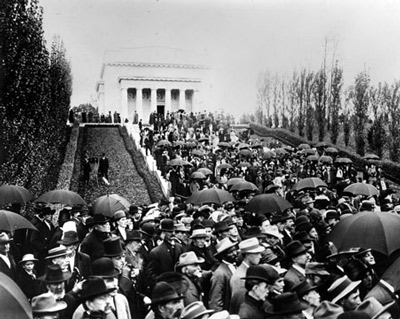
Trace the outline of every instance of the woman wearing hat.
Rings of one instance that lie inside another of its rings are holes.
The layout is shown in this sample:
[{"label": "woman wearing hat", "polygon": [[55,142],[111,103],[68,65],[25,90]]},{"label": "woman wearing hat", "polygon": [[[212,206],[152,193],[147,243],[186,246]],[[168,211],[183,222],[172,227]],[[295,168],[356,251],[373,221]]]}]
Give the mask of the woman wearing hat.
[{"label": "woman wearing hat", "polygon": [[34,256],[33,254],[25,254],[22,259],[19,263],[18,272],[18,278],[17,283],[21,289],[25,294],[30,301],[34,296],[39,295],[41,291],[40,287],[40,283],[37,279],[35,268],[35,264],[38,260]]}]

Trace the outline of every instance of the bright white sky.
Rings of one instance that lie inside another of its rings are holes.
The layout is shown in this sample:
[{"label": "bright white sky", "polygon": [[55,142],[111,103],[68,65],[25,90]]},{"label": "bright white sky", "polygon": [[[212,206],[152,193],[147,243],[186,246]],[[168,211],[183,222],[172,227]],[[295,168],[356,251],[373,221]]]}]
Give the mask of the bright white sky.
[{"label": "bright white sky", "polygon": [[72,106],[91,101],[100,72],[105,50],[127,47],[160,46],[185,49],[208,55],[215,75],[213,79],[214,87],[210,109],[221,108],[236,116],[255,109],[257,76],[260,71],[268,69],[283,75],[290,75],[294,69],[305,67],[315,71],[321,64],[324,56],[325,38],[328,42],[327,50],[329,63],[334,52],[343,67],[346,84],[350,84],[357,73],[367,68],[373,82],[385,81],[391,83],[400,76],[400,1],[394,0],[194,0],[39,0],[44,9],[44,24],[45,36],[49,45],[54,35],[59,35],[64,42],[72,65],[73,83]]}]

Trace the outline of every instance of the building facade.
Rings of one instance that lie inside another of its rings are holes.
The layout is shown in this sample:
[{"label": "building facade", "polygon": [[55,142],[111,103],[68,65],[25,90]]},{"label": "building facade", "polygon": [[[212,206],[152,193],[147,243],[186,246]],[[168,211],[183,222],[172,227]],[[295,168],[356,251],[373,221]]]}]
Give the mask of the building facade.
[{"label": "building facade", "polygon": [[177,49],[153,47],[106,51],[99,81],[96,86],[97,98],[97,106],[100,114],[119,113],[122,120],[132,122],[137,112],[137,118],[148,124],[151,112],[156,112],[165,116],[168,112],[175,112],[183,109],[186,113],[202,111],[204,102],[203,92],[206,84],[205,79],[209,68],[199,62],[199,58],[192,53]]}]

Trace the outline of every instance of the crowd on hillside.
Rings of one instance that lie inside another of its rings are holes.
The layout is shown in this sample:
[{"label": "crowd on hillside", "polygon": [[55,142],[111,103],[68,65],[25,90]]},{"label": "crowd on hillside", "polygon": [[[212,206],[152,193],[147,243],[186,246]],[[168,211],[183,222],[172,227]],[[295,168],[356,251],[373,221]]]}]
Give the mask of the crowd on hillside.
[{"label": "crowd on hillside", "polygon": [[[210,114],[187,115],[178,111],[163,118],[154,113],[148,127],[140,124],[142,145],[154,156],[163,175],[170,182],[170,198],[150,205],[132,205],[125,210],[110,211],[106,216],[85,207],[63,207],[54,223],[54,210],[47,206],[37,206],[32,222],[39,231],[30,231],[22,247],[17,245],[18,238],[7,232],[0,233],[0,271],[16,282],[31,303],[34,318],[201,319],[254,319],[275,318],[294,319],[399,318],[400,313],[396,275],[389,280],[386,271],[396,252],[388,256],[370,247],[355,246],[345,250],[338,249],[328,238],[337,224],[357,214],[389,213],[395,215],[400,211],[395,193],[385,180],[382,171],[371,160],[363,172],[357,172],[349,160],[340,159],[335,151],[319,143],[315,149],[305,145],[293,148],[251,138],[249,132],[236,133],[231,129],[227,120]],[[374,185],[378,193],[371,195],[352,195],[345,191],[346,187],[357,182]],[[267,201],[255,210],[251,204],[261,193],[290,204],[272,211]],[[298,186],[301,181],[319,181],[317,185]],[[208,198],[200,197],[207,190]],[[376,241],[387,240],[376,236]]]}]

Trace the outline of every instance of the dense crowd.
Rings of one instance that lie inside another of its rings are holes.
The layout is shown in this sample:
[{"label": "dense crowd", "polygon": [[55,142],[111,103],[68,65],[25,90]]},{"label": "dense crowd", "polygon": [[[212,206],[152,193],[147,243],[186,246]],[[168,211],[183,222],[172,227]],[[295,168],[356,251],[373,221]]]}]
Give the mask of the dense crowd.
[{"label": "dense crowd", "polygon": [[[396,215],[399,207],[396,198],[375,162],[369,162],[362,173],[355,170],[350,160],[339,158],[334,150],[320,143],[315,150],[306,145],[293,148],[251,138],[249,132],[239,134],[230,129],[228,121],[211,114],[186,115],[180,112],[162,118],[153,113],[150,128],[140,124],[142,144],[154,156],[163,175],[170,182],[170,198],[150,205],[132,205],[125,210],[110,211],[106,216],[86,207],[63,207],[54,223],[54,210],[45,205],[35,207],[35,215],[31,221],[39,231],[29,231],[29,238],[19,250],[12,233],[2,232],[0,236],[0,270],[16,282],[30,301],[35,318],[202,319],[225,319],[239,317],[245,319],[279,318],[292,319],[399,318],[399,302],[395,285],[381,278],[389,265],[378,261],[389,258],[368,247],[355,247],[340,251],[329,239],[329,234],[340,221],[352,215],[386,211]],[[267,203],[255,210],[249,205],[261,193],[287,200],[290,206],[272,211]],[[378,192],[372,196],[348,194],[345,187],[357,182],[374,185]],[[299,182],[309,180],[322,182],[299,188]],[[207,198],[199,196],[209,190]]]}]

